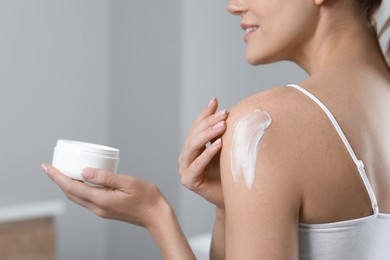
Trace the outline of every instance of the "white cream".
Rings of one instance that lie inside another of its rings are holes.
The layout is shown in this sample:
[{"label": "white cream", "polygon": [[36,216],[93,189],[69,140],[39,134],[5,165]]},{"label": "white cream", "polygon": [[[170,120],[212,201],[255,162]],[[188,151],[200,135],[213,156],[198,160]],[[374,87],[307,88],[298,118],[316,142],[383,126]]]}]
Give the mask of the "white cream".
[{"label": "white cream", "polygon": [[258,109],[253,111],[238,121],[233,136],[230,153],[231,169],[234,181],[237,182],[242,174],[247,188],[251,191],[255,178],[256,164],[259,146],[260,142],[265,130],[272,124],[272,120],[269,114],[262,110]]}]

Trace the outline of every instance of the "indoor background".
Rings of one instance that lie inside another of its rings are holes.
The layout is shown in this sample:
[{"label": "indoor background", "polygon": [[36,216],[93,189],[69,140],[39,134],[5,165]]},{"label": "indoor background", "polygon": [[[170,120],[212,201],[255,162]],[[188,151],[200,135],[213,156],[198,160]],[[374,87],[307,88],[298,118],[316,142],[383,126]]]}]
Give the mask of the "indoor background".
[{"label": "indoor background", "polygon": [[40,169],[41,162],[51,162],[53,150],[57,139],[72,139],[119,147],[121,159],[118,172],[140,177],[157,184],[173,205],[186,235],[192,237],[211,232],[213,224],[214,209],[198,196],[182,188],[177,169],[177,158],[192,121],[214,96],[218,98],[222,108],[228,108],[246,96],[270,87],[294,83],[305,78],[306,74],[295,65],[287,62],[258,67],[247,65],[245,57],[244,33],[240,27],[240,18],[231,16],[226,9],[228,1],[188,0],[170,0],[166,1],[144,0],[0,0],[0,115],[1,119],[0,138],[0,157],[2,168],[0,186],[0,218],[2,207],[49,201],[63,201],[66,210],[56,218],[57,236],[57,255],[59,260],[76,259],[112,260],[127,259],[160,259],[157,248],[145,230],[125,223],[100,219],[87,210],[67,200],[61,191]]}]

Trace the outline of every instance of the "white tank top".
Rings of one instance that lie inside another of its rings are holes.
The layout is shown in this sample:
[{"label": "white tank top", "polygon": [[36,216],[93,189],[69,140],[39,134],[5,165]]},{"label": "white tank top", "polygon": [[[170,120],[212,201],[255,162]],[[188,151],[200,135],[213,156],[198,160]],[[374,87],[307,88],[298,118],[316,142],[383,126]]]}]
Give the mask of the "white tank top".
[{"label": "white tank top", "polygon": [[324,104],[308,91],[297,85],[292,84],[288,86],[298,89],[317,103],[327,115],[333,124],[352,158],[363,181],[372,205],[373,214],[369,216],[356,219],[324,224],[300,224],[299,251],[301,260],[311,259],[312,260],[390,260],[390,214],[379,213],[376,196],[366,175],[363,162],[357,158],[353,150],[339,125],[334,117]]}]

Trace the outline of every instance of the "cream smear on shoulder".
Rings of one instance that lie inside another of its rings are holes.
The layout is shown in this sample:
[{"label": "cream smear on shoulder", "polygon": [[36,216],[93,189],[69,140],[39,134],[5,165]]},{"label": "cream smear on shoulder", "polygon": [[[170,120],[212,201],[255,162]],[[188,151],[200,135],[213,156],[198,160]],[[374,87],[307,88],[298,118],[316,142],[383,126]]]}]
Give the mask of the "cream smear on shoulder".
[{"label": "cream smear on shoulder", "polygon": [[237,182],[240,176],[244,178],[247,188],[251,191],[255,178],[256,164],[259,146],[260,142],[265,130],[271,125],[272,119],[268,113],[260,109],[256,109],[238,121],[233,136],[230,153],[231,165],[231,169],[234,181]]}]

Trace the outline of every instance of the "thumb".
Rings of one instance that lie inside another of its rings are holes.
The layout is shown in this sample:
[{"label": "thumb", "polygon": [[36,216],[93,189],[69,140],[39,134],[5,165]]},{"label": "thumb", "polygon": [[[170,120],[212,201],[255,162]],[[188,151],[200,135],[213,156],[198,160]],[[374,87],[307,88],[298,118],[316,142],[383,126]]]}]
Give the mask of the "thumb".
[{"label": "thumb", "polygon": [[91,168],[84,168],[81,174],[84,179],[90,183],[106,187],[115,189],[119,189],[121,183],[119,179],[119,175],[116,174],[108,171],[99,169]]}]

